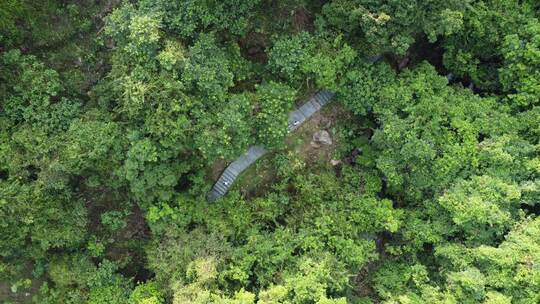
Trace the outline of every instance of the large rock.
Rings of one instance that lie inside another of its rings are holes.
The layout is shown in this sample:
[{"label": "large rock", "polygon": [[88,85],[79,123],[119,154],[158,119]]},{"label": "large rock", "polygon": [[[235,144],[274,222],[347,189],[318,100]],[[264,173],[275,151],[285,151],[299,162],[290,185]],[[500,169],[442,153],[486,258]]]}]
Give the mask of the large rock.
[{"label": "large rock", "polygon": [[330,159],[330,164],[333,166],[337,166],[341,164],[342,163],[341,160],[336,160],[332,159],[331,161]]},{"label": "large rock", "polygon": [[319,130],[321,131],[317,131],[313,136],[313,139],[311,143],[312,146],[314,147],[318,147],[321,145],[332,145],[332,140],[329,134],[326,130]]}]

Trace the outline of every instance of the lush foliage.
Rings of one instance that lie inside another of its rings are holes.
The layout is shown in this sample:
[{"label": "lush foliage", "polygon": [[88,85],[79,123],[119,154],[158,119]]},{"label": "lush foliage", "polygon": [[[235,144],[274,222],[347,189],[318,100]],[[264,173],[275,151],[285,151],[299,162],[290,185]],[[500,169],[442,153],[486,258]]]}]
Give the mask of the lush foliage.
[{"label": "lush foliage", "polygon": [[[533,0],[434,1],[372,0],[307,1],[216,0],[62,1],[3,0],[0,4],[0,277],[0,303],[223,304],[470,303],[540,303],[540,4]],[[230,193],[210,205],[204,197],[225,166],[253,145],[262,145],[269,151],[265,158],[240,176]],[[337,99],[293,134],[288,133],[288,113],[319,89],[335,91]],[[322,129],[332,136],[333,144],[321,145],[311,138]]]}]

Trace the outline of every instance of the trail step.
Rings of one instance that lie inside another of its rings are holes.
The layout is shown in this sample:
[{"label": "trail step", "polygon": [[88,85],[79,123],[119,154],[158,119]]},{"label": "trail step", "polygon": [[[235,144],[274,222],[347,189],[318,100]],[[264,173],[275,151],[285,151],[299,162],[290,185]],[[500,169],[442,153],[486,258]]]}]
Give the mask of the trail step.
[{"label": "trail step", "polygon": [[326,94],[323,92],[322,92],[317,95],[317,98],[322,106],[326,104],[330,100],[330,96]]},{"label": "trail step", "polygon": [[233,180],[236,178],[236,174],[235,176],[231,171],[232,170],[228,170],[228,169],[224,171],[223,176],[229,179]]},{"label": "trail step", "polygon": [[215,184],[215,187],[214,185],[216,191],[221,194],[225,193],[227,189],[225,187],[222,182],[223,181],[217,181],[219,182]]}]

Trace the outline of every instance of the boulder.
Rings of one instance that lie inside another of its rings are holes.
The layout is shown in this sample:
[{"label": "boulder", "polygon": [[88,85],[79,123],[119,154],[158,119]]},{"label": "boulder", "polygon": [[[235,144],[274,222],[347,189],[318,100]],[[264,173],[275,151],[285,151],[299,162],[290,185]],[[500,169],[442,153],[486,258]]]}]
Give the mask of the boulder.
[{"label": "boulder", "polygon": [[337,166],[341,164],[342,163],[341,160],[336,160],[332,159],[330,162],[332,166]]},{"label": "boulder", "polygon": [[321,145],[332,145],[332,140],[329,134],[326,130],[322,130],[315,132],[315,134],[313,135],[313,139],[311,143],[312,146],[317,147]]}]

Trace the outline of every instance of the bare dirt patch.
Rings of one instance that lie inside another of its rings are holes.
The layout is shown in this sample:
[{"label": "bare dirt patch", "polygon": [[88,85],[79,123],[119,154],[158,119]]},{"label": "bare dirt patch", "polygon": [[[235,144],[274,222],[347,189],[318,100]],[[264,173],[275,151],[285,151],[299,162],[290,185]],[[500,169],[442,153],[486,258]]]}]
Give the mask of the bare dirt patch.
[{"label": "bare dirt patch", "polygon": [[[307,165],[328,168],[332,166],[331,162],[341,142],[339,135],[336,131],[337,124],[337,120],[344,114],[344,110],[336,102],[332,102],[326,107],[312,116],[310,120],[306,121],[295,133],[291,134],[287,140],[287,146],[297,154],[303,158]],[[322,144],[316,145],[312,144],[314,134],[322,130],[328,131],[333,143],[329,145]]]}]

